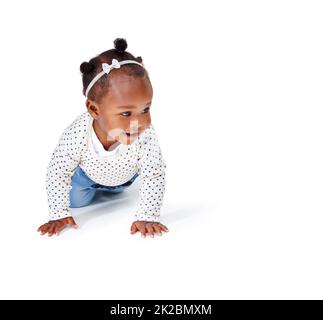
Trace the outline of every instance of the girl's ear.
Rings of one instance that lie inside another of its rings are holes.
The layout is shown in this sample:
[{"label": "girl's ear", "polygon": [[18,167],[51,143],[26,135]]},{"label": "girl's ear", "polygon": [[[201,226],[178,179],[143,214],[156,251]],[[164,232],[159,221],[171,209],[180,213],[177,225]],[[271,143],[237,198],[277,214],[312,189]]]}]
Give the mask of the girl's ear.
[{"label": "girl's ear", "polygon": [[86,99],[86,106],[88,111],[94,119],[98,119],[99,115],[99,109],[96,103],[93,101],[89,99]]}]

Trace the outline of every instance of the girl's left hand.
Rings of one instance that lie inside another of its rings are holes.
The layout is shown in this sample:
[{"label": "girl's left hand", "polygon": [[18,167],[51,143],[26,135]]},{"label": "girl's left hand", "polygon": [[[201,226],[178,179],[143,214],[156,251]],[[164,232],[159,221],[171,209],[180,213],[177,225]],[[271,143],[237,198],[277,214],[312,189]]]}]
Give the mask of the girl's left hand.
[{"label": "girl's left hand", "polygon": [[162,224],[158,222],[142,221],[137,220],[133,222],[130,230],[131,234],[135,234],[137,231],[141,232],[142,237],[145,237],[147,233],[148,235],[149,233],[150,237],[154,237],[154,233],[158,233],[156,234],[160,236],[162,235],[162,231],[167,232],[169,231],[167,227]]}]

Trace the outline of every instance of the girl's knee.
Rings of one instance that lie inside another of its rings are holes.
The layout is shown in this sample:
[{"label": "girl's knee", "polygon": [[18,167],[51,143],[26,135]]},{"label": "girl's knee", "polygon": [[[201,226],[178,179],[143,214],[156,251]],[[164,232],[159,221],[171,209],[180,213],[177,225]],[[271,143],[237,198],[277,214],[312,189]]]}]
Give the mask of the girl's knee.
[{"label": "girl's knee", "polygon": [[85,190],[73,191],[73,187],[70,193],[70,208],[76,208],[83,207],[89,205],[92,201],[95,195],[95,190],[90,190],[92,189]]}]

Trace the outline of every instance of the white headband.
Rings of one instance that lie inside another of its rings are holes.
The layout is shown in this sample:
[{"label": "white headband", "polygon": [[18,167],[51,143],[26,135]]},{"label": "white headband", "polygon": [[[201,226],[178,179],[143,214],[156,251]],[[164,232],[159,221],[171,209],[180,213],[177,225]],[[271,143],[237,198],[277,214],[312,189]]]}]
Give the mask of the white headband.
[{"label": "white headband", "polygon": [[136,61],[132,60],[128,60],[118,61],[117,59],[113,59],[111,65],[110,65],[107,63],[102,63],[102,71],[95,76],[89,84],[86,90],[85,94],[86,98],[90,90],[97,81],[105,74],[109,74],[110,71],[115,68],[119,68],[122,66],[120,65],[129,64],[137,64],[143,67],[144,67],[144,65]]}]

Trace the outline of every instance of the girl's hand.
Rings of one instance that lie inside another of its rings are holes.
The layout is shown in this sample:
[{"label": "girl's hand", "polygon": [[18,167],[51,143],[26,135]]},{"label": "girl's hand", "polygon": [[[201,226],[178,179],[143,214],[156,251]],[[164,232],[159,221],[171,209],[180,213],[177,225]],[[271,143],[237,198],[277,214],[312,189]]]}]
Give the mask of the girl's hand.
[{"label": "girl's hand", "polygon": [[149,233],[150,237],[154,237],[154,235],[155,231],[160,237],[162,235],[162,231],[167,232],[169,231],[167,227],[162,224],[157,222],[143,221],[136,221],[132,223],[131,228],[130,230],[131,234],[135,234],[137,231],[141,232],[142,237],[145,237],[147,233],[148,235]]},{"label": "girl's hand", "polygon": [[54,234],[59,235],[59,234],[66,226],[70,226],[74,228],[76,228],[78,227],[73,218],[71,217],[67,217],[61,219],[49,221],[49,222],[44,224],[39,227],[37,231],[42,233],[40,234],[43,235],[47,233],[48,233],[48,236],[52,236]]}]

